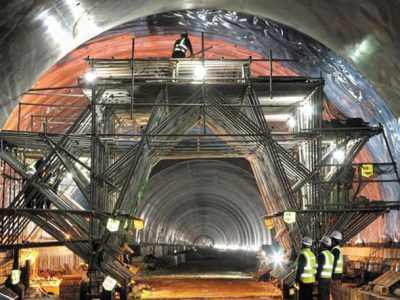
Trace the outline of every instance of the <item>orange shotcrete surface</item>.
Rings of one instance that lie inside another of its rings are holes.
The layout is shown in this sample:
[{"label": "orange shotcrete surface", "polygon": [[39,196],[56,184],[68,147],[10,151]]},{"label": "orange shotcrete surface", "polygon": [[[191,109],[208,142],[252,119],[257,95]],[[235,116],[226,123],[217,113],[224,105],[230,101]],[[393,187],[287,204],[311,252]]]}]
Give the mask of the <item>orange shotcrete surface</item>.
[{"label": "orange shotcrete surface", "polygon": [[188,278],[186,279],[152,279],[140,280],[140,283],[151,285],[151,290],[146,293],[142,293],[141,298],[144,299],[199,299],[203,298],[210,299],[219,299],[223,298],[230,299],[282,299],[280,290],[275,287],[271,282],[258,282],[252,279],[194,279]]},{"label": "orange shotcrete surface", "polygon": [[[84,59],[89,56],[93,58],[122,59],[131,57],[132,45],[132,35],[119,35],[95,38],[72,51],[46,72],[34,83],[33,88],[38,88],[68,86],[77,86],[77,79],[89,71],[88,64]],[[180,36],[176,35],[168,35],[164,36],[154,35],[135,39],[135,58],[170,58],[174,41]],[[39,131],[40,116],[51,115],[74,117],[78,116],[82,108],[62,108],[50,109],[46,107],[21,105],[21,113],[20,130],[33,131]],[[259,54],[234,44],[229,44],[221,40],[205,39],[205,48],[213,47],[204,52],[206,59],[216,58],[247,59],[250,55],[254,58],[262,58]],[[79,106],[88,104],[86,98],[55,96],[38,96],[26,95],[19,101],[25,103],[47,103]],[[254,76],[269,76],[269,66],[267,62],[254,62],[251,71]],[[4,125],[2,130],[17,130],[18,124],[18,107],[16,107]],[[294,72],[279,63],[273,62],[273,76],[295,76]],[[195,53],[201,52],[201,38],[192,35],[191,39]],[[60,133],[64,132],[69,125],[52,125],[47,131]],[[54,93],[65,94],[80,94],[79,90],[64,89]],[[55,118],[54,121],[66,121]],[[34,120],[32,127],[32,115]]]},{"label": "orange shotcrete surface", "polygon": [[[40,77],[34,84],[33,88],[68,86],[76,86],[78,78],[88,72],[88,63],[83,59],[89,56],[93,58],[131,58],[132,36],[125,34],[95,38],[74,50],[63,58]],[[67,108],[52,108],[40,106],[22,105],[21,110],[20,131],[40,131],[40,119],[44,116],[54,116],[54,124],[47,128],[49,132],[63,133],[68,128],[74,117],[76,118],[88,103],[86,98],[57,96],[40,96],[24,95],[19,102],[39,104],[58,104],[83,107]],[[179,35],[153,35],[149,36],[136,38],[135,45],[135,58],[167,58],[171,56],[171,47]],[[206,58],[234,58],[241,59],[250,57],[261,58],[259,54],[237,45],[214,39],[205,39],[205,48],[213,47],[206,51]],[[379,218],[358,236],[369,241],[379,239],[383,234],[384,229],[383,218]],[[366,186],[360,194],[370,199],[381,199],[377,182]],[[265,62],[253,63],[251,71],[254,76],[269,76],[269,65]],[[2,130],[18,130],[18,105],[3,126]],[[273,62],[273,76],[293,76],[298,75],[280,63]],[[355,163],[371,161],[367,150],[362,150],[356,159]],[[201,51],[201,38],[192,35],[191,39],[195,53]],[[64,94],[81,94],[80,90],[57,90],[55,93]],[[325,115],[327,119],[333,116]]]}]

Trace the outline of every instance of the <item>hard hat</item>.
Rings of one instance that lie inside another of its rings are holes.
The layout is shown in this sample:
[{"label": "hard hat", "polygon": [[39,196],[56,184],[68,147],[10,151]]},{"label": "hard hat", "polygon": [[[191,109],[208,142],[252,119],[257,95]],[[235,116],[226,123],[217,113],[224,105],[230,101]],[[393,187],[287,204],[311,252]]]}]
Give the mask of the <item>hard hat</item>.
[{"label": "hard hat", "polygon": [[311,238],[306,236],[307,237],[303,237],[301,240],[301,243],[306,246],[311,247],[312,245],[312,240]]},{"label": "hard hat", "polygon": [[181,37],[188,37],[188,32],[183,32],[181,35]]},{"label": "hard hat", "polygon": [[331,247],[332,246],[332,242],[330,237],[327,236],[323,236],[320,241],[323,244],[328,247]]},{"label": "hard hat", "polygon": [[333,231],[330,236],[330,238],[334,239],[338,241],[341,241],[342,240],[342,236],[341,232],[337,231]]}]

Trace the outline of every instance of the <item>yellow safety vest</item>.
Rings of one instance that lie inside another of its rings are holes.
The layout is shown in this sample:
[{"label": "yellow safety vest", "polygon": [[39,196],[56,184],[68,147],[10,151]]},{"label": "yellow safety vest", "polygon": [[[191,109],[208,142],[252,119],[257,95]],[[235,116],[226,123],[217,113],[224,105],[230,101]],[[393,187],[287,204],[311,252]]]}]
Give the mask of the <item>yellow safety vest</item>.
[{"label": "yellow safety vest", "polygon": [[331,250],[336,249],[339,251],[339,255],[338,259],[336,263],[335,269],[333,271],[334,274],[342,274],[343,272],[343,252],[342,248],[338,245],[334,246]]},{"label": "yellow safety vest", "polygon": [[179,51],[185,53],[186,53],[187,49],[187,46],[185,44],[185,39],[187,38],[181,38],[180,43],[176,45],[175,46],[174,51]]},{"label": "yellow safety vest", "polygon": [[332,253],[328,250],[325,250],[321,252],[324,256],[325,258],[325,262],[323,266],[322,271],[320,275],[321,278],[330,279],[332,278],[333,269],[333,265],[334,257]]},{"label": "yellow safety vest", "polygon": [[316,263],[316,258],[314,254],[309,248],[305,248],[300,251],[300,255],[304,255],[306,259],[306,264],[300,278],[303,283],[315,283],[316,279],[315,280],[316,268],[317,264]]},{"label": "yellow safety vest", "polygon": [[27,174],[32,175],[36,172],[35,165],[35,163],[33,163],[26,168]]}]

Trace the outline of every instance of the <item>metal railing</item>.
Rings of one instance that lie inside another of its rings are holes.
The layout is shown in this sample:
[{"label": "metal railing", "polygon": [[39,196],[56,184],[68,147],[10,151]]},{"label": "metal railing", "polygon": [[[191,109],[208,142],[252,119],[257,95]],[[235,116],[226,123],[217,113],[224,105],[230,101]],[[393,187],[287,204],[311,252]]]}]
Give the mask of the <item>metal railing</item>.
[{"label": "metal railing", "polygon": [[[210,83],[215,82],[243,82],[248,74],[246,73],[252,60],[224,60],[226,59],[210,60],[190,59],[146,59],[144,60],[136,59],[134,66],[134,74],[135,82],[145,81],[146,82],[162,82],[166,81],[187,83],[188,82],[201,82],[204,80]],[[104,80],[110,80],[114,79],[121,80],[130,80],[132,77],[132,65],[131,60],[90,59],[90,66],[95,74],[98,82]],[[81,81],[86,80],[81,77]]]}]

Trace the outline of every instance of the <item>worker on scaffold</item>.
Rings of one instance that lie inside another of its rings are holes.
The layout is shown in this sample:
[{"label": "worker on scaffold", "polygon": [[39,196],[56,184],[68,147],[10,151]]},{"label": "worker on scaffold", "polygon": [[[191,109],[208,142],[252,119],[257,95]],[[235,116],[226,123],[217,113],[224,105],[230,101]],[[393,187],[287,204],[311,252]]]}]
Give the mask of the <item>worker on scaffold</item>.
[{"label": "worker on scaffold", "polygon": [[173,50],[172,54],[172,58],[186,58],[186,54],[189,49],[190,53],[190,57],[194,57],[194,55],[192,45],[187,32],[183,32],[180,39],[176,40]]}]

